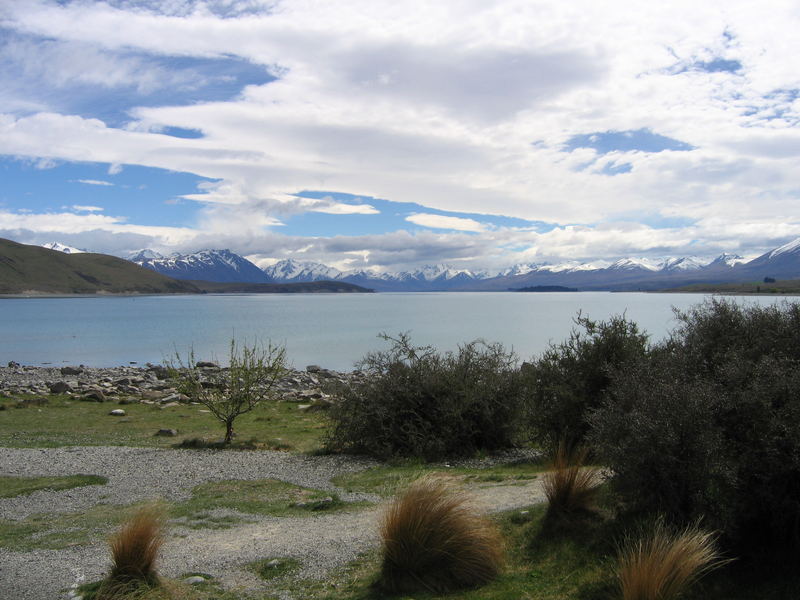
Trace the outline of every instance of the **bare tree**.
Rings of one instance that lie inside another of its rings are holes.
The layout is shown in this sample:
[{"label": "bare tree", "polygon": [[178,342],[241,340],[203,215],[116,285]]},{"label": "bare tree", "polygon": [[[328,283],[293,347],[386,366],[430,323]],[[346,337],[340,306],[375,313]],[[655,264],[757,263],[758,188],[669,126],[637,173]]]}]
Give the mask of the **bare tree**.
[{"label": "bare tree", "polygon": [[251,411],[263,400],[271,396],[273,386],[287,371],[286,365],[285,348],[268,342],[266,346],[258,343],[240,345],[234,340],[230,340],[229,367],[209,369],[197,367],[193,348],[185,359],[177,351],[174,360],[167,362],[167,367],[178,389],[193,400],[201,403],[220,421],[226,426],[224,445],[230,444],[234,435],[234,421],[240,415]]}]

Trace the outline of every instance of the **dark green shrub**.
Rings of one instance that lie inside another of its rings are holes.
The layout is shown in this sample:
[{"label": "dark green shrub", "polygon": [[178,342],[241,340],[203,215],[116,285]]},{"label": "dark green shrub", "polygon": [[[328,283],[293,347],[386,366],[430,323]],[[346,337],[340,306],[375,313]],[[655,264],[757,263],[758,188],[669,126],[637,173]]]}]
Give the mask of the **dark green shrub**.
[{"label": "dark green shrub", "polygon": [[631,361],[640,358],[647,352],[647,334],[640,332],[637,325],[623,316],[615,316],[606,321],[593,321],[579,314],[575,322],[581,329],[574,329],[567,341],[550,347],[538,360],[528,366],[526,373],[530,379],[532,424],[536,441],[554,451],[561,442],[571,448],[582,444],[588,430],[587,415],[593,409],[598,407],[603,396],[611,381],[611,372]]},{"label": "dark green shrub", "polygon": [[524,411],[525,395],[515,355],[499,345],[476,341],[460,346],[457,352],[438,353],[429,347],[414,347],[405,333],[395,338],[381,335],[393,344],[390,350],[368,354],[358,366],[368,375],[363,383],[337,387],[331,391],[339,398],[328,411],[332,424],[325,443],[330,450],[363,453],[383,458],[399,456],[420,457],[430,460],[451,456],[471,455],[481,451],[490,452],[517,445],[524,437],[525,416]]},{"label": "dark green shrub", "polygon": [[680,315],[682,322],[669,341],[653,349],[647,357],[614,373],[614,381],[599,409],[591,414],[591,441],[603,461],[612,469],[614,487],[632,510],[666,514],[672,521],[686,523],[702,516],[706,525],[721,532],[723,541],[738,553],[766,552],[795,556],[800,552],[800,313],[797,305],[743,306],[714,299]]}]

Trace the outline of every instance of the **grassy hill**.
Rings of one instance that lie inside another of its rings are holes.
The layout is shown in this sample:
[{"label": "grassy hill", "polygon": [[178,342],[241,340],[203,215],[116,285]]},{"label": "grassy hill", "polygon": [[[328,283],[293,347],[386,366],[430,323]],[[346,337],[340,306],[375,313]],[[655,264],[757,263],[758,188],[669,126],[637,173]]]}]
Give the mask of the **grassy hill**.
[{"label": "grassy hill", "polygon": [[800,295],[800,280],[795,279],[793,280],[779,280],[772,282],[757,281],[753,282],[720,283],[716,284],[694,284],[671,289],[657,290],[661,292],[690,293],[744,294]]},{"label": "grassy hill", "polygon": [[169,293],[199,293],[199,289],[191,283],[175,280],[117,257],[101,254],[86,253],[70,255],[36,246],[25,245],[0,238],[0,294],[44,293],[59,294],[132,293],[158,294]]}]

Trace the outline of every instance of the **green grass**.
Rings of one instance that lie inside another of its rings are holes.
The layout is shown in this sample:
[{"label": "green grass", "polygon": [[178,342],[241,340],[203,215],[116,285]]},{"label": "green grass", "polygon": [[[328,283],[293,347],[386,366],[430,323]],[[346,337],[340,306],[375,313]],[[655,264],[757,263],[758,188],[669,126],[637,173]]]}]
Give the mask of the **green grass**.
[{"label": "green grass", "polygon": [[30,551],[36,549],[60,549],[90,543],[108,534],[128,516],[130,507],[121,507],[116,505],[98,504],[80,513],[42,513],[34,514],[21,521],[15,521],[0,519],[0,547],[16,551]]},{"label": "green grass", "polygon": [[[613,579],[604,561],[604,554],[591,544],[586,545],[586,537],[573,535],[558,538],[541,540],[551,534],[542,531],[545,509],[542,505],[508,512],[495,516],[507,541],[509,562],[506,571],[495,581],[481,588],[442,595],[426,593],[406,594],[397,597],[406,600],[518,600],[525,599],[558,600],[586,600],[597,598],[608,589]],[[295,597],[313,600],[378,600],[387,596],[371,587],[380,567],[380,553],[376,550],[363,555],[325,581],[302,580],[291,583]]]},{"label": "green grass", "polygon": [[[15,408],[16,400],[0,398],[0,403],[9,409],[0,411],[0,447],[52,447],[86,445],[170,447],[185,439],[198,438],[214,441],[222,440],[225,428],[201,405],[184,404],[163,409],[156,405],[132,404],[122,407],[126,412],[125,417],[115,417],[107,414],[118,405],[109,402],[103,403],[83,402],[60,395],[51,395],[46,405]],[[270,401],[262,403],[253,412],[240,416],[235,423],[238,440],[249,440],[252,447],[303,452],[317,451],[323,446],[321,441],[326,425],[326,417],[320,412],[300,412],[295,403]],[[174,429],[179,432],[177,437],[159,437],[154,434],[160,429]]]},{"label": "green grass", "polygon": [[[183,502],[166,504],[168,516],[177,524],[196,529],[219,529],[228,528],[249,520],[248,515],[265,515],[287,517],[304,517],[325,513],[359,510],[370,505],[365,502],[347,503],[324,491],[306,488],[271,479],[250,481],[234,480],[211,482],[194,487],[191,498]],[[26,551],[37,549],[58,549],[91,543],[107,535],[142,503],[127,506],[98,504],[80,513],[38,513],[19,521],[0,519],[0,546],[9,550]],[[214,509],[228,509],[237,513],[233,515],[213,515]],[[319,502],[330,496],[331,502]],[[304,502],[306,506],[295,506],[299,502]]]},{"label": "green grass", "polygon": [[91,485],[102,485],[108,482],[107,478],[94,475],[74,475],[70,476],[30,477],[0,476],[0,498],[8,498],[32,493],[36,491],[46,489],[56,491]]},{"label": "green grass", "polygon": [[409,463],[406,464],[382,465],[358,472],[339,475],[333,478],[333,483],[349,492],[363,492],[379,494],[384,497],[391,497],[420,477],[432,473],[444,473],[465,483],[476,484],[485,484],[502,483],[507,485],[516,483],[523,484],[537,478],[546,469],[546,465],[538,463],[507,464],[484,468],[450,467],[420,463]]},{"label": "green grass", "polygon": [[282,557],[276,558],[272,557],[263,559],[249,564],[248,567],[262,579],[268,581],[291,574],[300,568],[300,563],[295,559]]},{"label": "green grass", "polygon": [[[315,514],[357,510],[369,505],[365,502],[351,503],[343,502],[334,494],[324,491],[307,488],[272,479],[250,481],[242,480],[230,480],[205,483],[195,487],[189,500],[174,505],[169,512],[172,518],[184,518],[190,523],[194,521],[204,521],[208,513],[216,509],[228,509],[251,515],[266,515],[282,517],[301,517]],[[320,502],[327,498],[332,498],[330,502]],[[306,506],[296,506],[302,502]]]}]

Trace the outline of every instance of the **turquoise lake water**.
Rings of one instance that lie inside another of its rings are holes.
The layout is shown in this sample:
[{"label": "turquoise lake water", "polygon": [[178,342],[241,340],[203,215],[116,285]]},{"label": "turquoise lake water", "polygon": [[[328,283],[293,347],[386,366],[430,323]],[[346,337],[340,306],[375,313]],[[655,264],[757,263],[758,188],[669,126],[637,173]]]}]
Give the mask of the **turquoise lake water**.
[{"label": "turquoise lake water", "polygon": [[[159,363],[179,350],[183,355],[192,345],[198,359],[225,359],[231,338],[277,342],[286,345],[288,358],[296,369],[312,363],[336,370],[349,370],[366,352],[388,347],[377,335],[409,331],[415,345],[433,345],[442,350],[455,349],[458,344],[478,338],[512,347],[523,360],[543,352],[550,341],[559,342],[568,337],[578,311],[595,320],[624,313],[658,340],[676,325],[672,308],[685,309],[704,300],[704,294],[586,293],[498,293],[280,294],[42,298],[0,298],[0,365],[12,360],[28,365],[84,364],[90,366],[118,366],[134,361]],[[742,297],[736,301],[766,304],[782,300],[771,297]]]}]

